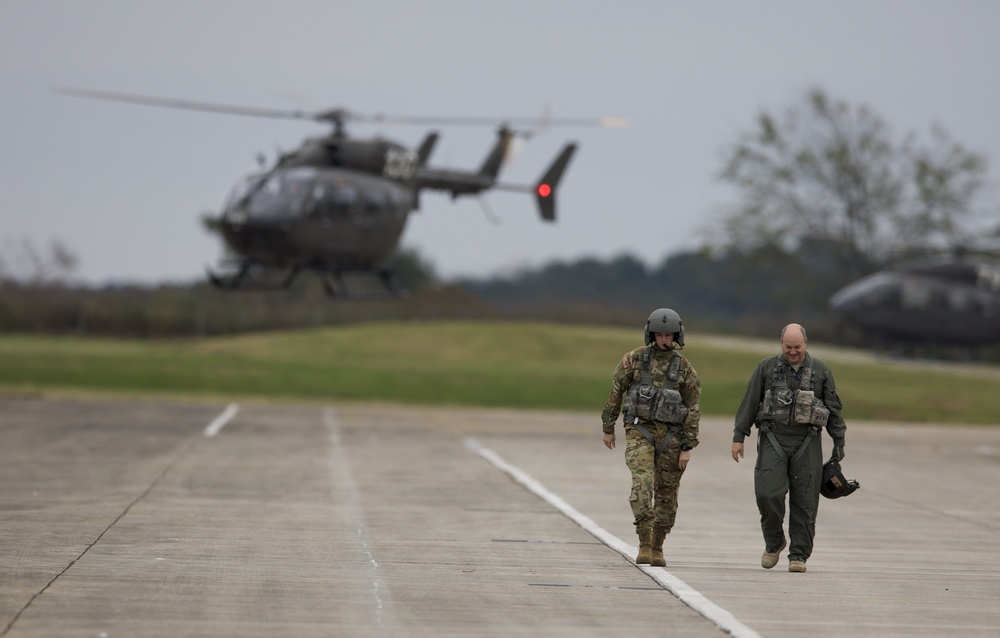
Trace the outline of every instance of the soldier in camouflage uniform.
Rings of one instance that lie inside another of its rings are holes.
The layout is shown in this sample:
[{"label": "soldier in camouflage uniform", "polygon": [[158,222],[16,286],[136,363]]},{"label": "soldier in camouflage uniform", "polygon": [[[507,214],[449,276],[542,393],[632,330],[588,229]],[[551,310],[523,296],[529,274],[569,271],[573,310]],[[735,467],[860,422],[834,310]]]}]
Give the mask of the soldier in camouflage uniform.
[{"label": "soldier in camouflage uniform", "polygon": [[614,372],[611,392],[602,414],[603,442],[610,450],[615,448],[615,423],[619,414],[623,412],[626,443],[625,457],[632,476],[632,485],[629,500],[639,541],[636,563],[664,567],[663,542],[675,523],[679,483],[691,457],[691,450],[698,445],[700,414],[700,383],[694,368],[678,351],[685,345],[683,324],[678,314],[671,309],[661,308],[649,315],[644,331],[645,346],[625,354]]},{"label": "soldier in camouflage uniform", "polygon": [[804,572],[812,551],[823,470],[821,432],[824,427],[833,439],[833,458],[844,458],[846,427],[841,413],[842,405],[831,370],[826,364],[806,352],[807,341],[805,329],[797,324],[789,324],[781,332],[781,354],[764,359],[756,367],[736,416],[731,454],[736,463],[744,456],[744,438],[750,435],[752,424],[758,425],[757,458],[754,474],[755,491],[765,545],[760,565],[768,570],[775,566],[786,543],[783,527],[786,495],[789,507],[789,572]]}]

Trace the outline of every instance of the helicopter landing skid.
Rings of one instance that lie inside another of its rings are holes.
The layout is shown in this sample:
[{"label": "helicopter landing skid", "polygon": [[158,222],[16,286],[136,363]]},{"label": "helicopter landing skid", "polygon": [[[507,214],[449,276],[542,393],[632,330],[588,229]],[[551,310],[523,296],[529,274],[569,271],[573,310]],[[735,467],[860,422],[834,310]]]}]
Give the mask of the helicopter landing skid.
[{"label": "helicopter landing skid", "polygon": [[215,287],[226,290],[281,290],[288,289],[301,270],[299,267],[293,268],[280,278],[272,276],[268,273],[263,273],[248,263],[243,263],[235,273],[222,275],[215,273],[210,269],[206,269],[209,280]]},{"label": "helicopter landing skid", "polygon": [[[398,299],[408,297],[408,292],[399,287],[392,272],[388,270],[355,270],[345,271],[314,268],[321,280],[324,290],[329,297],[342,300],[371,300]],[[286,272],[262,267],[258,264],[243,261],[234,272],[227,274],[218,274],[207,268],[208,280],[217,288],[227,290],[275,291],[288,289],[304,268],[300,266],[292,268]]]}]

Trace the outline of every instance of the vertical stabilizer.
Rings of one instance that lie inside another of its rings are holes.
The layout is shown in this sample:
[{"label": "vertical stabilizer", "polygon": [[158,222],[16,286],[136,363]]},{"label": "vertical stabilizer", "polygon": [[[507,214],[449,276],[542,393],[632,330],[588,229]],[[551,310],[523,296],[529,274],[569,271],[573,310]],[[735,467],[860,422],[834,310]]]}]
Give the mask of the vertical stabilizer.
[{"label": "vertical stabilizer", "polygon": [[556,188],[576,149],[576,143],[571,143],[566,146],[537,183],[534,190],[542,219],[546,221],[555,221],[556,217],[555,200]]}]

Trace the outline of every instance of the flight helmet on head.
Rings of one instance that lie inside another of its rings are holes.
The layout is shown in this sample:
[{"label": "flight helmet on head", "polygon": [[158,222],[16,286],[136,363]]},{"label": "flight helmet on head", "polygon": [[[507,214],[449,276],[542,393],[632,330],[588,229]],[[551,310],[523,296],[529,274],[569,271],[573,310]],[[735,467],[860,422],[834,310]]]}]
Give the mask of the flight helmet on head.
[{"label": "flight helmet on head", "polygon": [[673,333],[677,348],[682,348],[684,345],[684,329],[682,320],[678,313],[671,309],[667,308],[659,308],[651,313],[647,320],[644,329],[644,341],[646,345],[653,343],[653,333]]}]

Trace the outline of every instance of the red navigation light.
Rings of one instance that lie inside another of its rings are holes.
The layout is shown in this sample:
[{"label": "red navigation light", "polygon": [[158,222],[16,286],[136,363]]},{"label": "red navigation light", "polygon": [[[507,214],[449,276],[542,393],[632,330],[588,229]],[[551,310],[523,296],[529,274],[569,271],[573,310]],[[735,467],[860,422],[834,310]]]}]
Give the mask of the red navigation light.
[{"label": "red navigation light", "polygon": [[552,188],[548,184],[542,183],[537,188],[537,193],[539,196],[544,198],[549,196],[552,192]]}]

